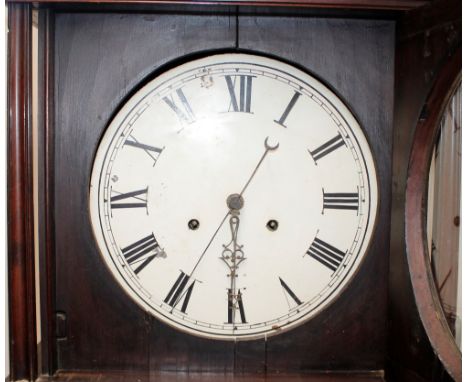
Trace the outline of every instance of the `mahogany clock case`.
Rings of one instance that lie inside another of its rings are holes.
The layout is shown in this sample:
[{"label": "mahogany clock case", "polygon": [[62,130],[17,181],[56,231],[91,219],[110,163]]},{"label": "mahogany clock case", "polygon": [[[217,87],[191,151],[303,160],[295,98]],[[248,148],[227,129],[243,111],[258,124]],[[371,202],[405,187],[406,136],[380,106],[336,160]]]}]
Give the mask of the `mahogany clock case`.
[{"label": "mahogany clock case", "polygon": [[[186,12],[123,12],[101,13],[88,10],[83,12],[64,11],[52,12],[47,20],[47,32],[41,35],[42,56],[41,61],[49,75],[47,134],[43,136],[48,154],[44,164],[52,177],[48,181],[52,188],[42,186],[40,198],[52,201],[46,206],[54,224],[49,226],[49,243],[41,236],[41,267],[55,272],[53,279],[42,278],[42,295],[50,304],[42,309],[42,367],[46,372],[52,369],[75,370],[195,371],[263,373],[287,372],[292,373],[316,370],[384,370],[386,349],[388,256],[390,223],[394,40],[394,22],[386,20],[347,19],[260,15],[215,14]],[[350,284],[331,306],[301,326],[266,339],[236,342],[204,339],[176,331],[140,309],[117,284],[103,262],[93,236],[88,209],[90,174],[97,146],[108,124],[124,101],[141,86],[160,72],[182,62],[215,52],[233,52],[237,51],[268,55],[298,66],[324,81],[352,110],[366,134],[375,159],[380,193],[380,202],[374,236],[363,264]],[[55,319],[57,333],[46,335],[50,319]],[[46,229],[41,219],[41,233]]]}]

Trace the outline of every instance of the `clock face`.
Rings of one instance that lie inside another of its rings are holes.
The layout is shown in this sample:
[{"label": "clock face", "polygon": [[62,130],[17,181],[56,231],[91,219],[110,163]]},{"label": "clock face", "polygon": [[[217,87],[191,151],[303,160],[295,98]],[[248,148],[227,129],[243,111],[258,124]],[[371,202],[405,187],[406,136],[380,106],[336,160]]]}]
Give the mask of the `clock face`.
[{"label": "clock face", "polygon": [[250,339],[276,334],[303,323],[324,309],[346,288],[365,256],[376,221],[378,195],[375,165],[366,139],[355,118],[334,93],[310,75],[282,62],[260,56],[241,54],[220,54],[192,61],[168,71],[151,81],[128,100],[109,125],[99,145],[92,170],[90,190],[90,211],[92,226],[102,257],[118,283],[136,303],[162,321],[188,333],[216,339]]}]

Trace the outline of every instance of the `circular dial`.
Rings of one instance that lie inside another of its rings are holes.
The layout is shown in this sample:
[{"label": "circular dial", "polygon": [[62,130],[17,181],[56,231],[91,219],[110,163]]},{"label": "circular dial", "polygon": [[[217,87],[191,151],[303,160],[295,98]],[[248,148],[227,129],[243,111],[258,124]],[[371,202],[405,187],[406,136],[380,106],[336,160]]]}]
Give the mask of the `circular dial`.
[{"label": "circular dial", "polygon": [[305,322],[332,302],[356,273],[369,245],[375,223],[378,195],[375,167],[365,136],[349,110],[328,88],[308,74],[282,62],[260,56],[241,54],[220,54],[192,61],[165,72],[140,89],[122,108],[110,124],[99,145],[93,167],[90,190],[90,210],[92,225],[103,259],[119,284],[141,307],[166,323],[191,334],[218,339],[249,339],[278,333]]}]

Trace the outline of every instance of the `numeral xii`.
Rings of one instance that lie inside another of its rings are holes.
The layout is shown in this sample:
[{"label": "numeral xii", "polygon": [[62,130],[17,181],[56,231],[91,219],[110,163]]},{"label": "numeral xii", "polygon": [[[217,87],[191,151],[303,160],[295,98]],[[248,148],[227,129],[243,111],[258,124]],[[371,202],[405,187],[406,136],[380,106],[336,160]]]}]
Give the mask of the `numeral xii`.
[{"label": "numeral xii", "polygon": [[[230,97],[230,102],[229,111],[251,113],[252,88],[252,81],[255,76],[243,75],[226,75],[225,78],[229,93]],[[237,96],[236,91],[236,83],[239,82],[239,96]]]}]

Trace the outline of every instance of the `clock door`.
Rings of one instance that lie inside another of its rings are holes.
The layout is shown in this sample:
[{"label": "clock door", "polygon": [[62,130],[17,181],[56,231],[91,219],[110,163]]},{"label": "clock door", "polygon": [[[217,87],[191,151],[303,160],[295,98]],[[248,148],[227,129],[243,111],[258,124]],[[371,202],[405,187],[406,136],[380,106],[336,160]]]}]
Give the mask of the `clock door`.
[{"label": "clock door", "polygon": [[[144,371],[153,370],[149,354],[157,354],[160,359],[169,359],[177,364],[163,364],[163,368],[180,368],[189,364],[185,357],[190,355],[190,363],[215,370],[232,369],[234,349],[233,343],[199,341],[186,336],[175,339],[171,329],[155,320],[133,302],[115,282],[113,276],[105,266],[96,243],[89,219],[89,186],[94,156],[100,139],[113,115],[124,101],[146,78],[169,62],[200,51],[235,47],[235,30],[232,17],[226,16],[189,16],[133,14],[124,16],[117,14],[100,14],[58,13],[55,17],[55,75],[57,86],[55,108],[56,122],[55,157],[58,161],[55,170],[56,268],[56,310],[64,314],[57,317],[58,324],[67,330],[57,342],[57,368],[62,369],[98,369],[103,368]],[[167,344],[167,349],[157,349],[163,341]],[[211,30],[211,38],[205,34],[206,30]],[[173,359],[171,351],[176,351],[177,357]],[[71,146],[81,149],[71,151]],[[193,342],[199,347],[195,352]]]},{"label": "clock door", "polygon": [[[355,114],[366,135],[375,158],[379,182],[380,202],[377,222],[389,222],[391,193],[391,158],[393,91],[393,23],[374,21],[348,21],[316,19],[305,22],[295,18],[249,17],[240,17],[240,46],[246,49],[252,49],[284,57],[288,55],[290,44],[277,44],[287,38],[294,43],[293,62],[312,71],[337,92]],[[387,302],[386,297],[389,225],[377,224],[367,256],[350,286],[344,290],[335,303],[315,319],[288,334],[269,338],[267,346],[268,367],[271,372],[282,372],[306,368],[334,370],[361,369],[382,369],[384,364],[386,313]],[[246,367],[251,365],[251,355],[255,347],[257,359],[262,342],[240,344]],[[375,33],[371,39],[366,35],[371,28]],[[385,67],[382,62],[391,63]],[[385,44],[376,43],[381,39]]]},{"label": "clock door", "polygon": [[[353,113],[364,133],[374,155],[379,193],[376,221],[389,222],[391,136],[393,89],[393,22],[384,21],[323,19],[268,16],[238,16],[171,13],[123,14],[74,13],[55,13],[55,71],[54,154],[56,161],[54,173],[56,293],[55,307],[60,334],[57,344],[57,367],[66,370],[132,370],[152,374],[160,371],[275,372],[294,372],[318,370],[382,370],[385,362],[386,295],[389,224],[377,224],[365,258],[349,283],[322,312],[284,333],[243,341],[233,341],[195,336],[168,324],[142,309],[116,282],[100,254],[89,218],[89,186],[96,151],[112,118],[140,87],[165,70],[213,52],[256,52],[277,57],[310,72],[333,90]],[[129,254],[138,243],[149,249],[156,239],[149,230],[120,249]],[[299,300],[289,279],[281,278],[278,282],[282,290],[292,302]],[[127,202],[125,196],[145,189],[121,190],[120,198],[113,197],[117,209]],[[285,107],[277,116],[279,129],[290,115]],[[174,276],[174,291],[166,291],[170,301],[177,293],[179,278]],[[132,149],[144,150],[142,145],[133,140]],[[133,273],[139,273],[141,264],[133,263]],[[341,203],[327,191],[334,204]]]}]

